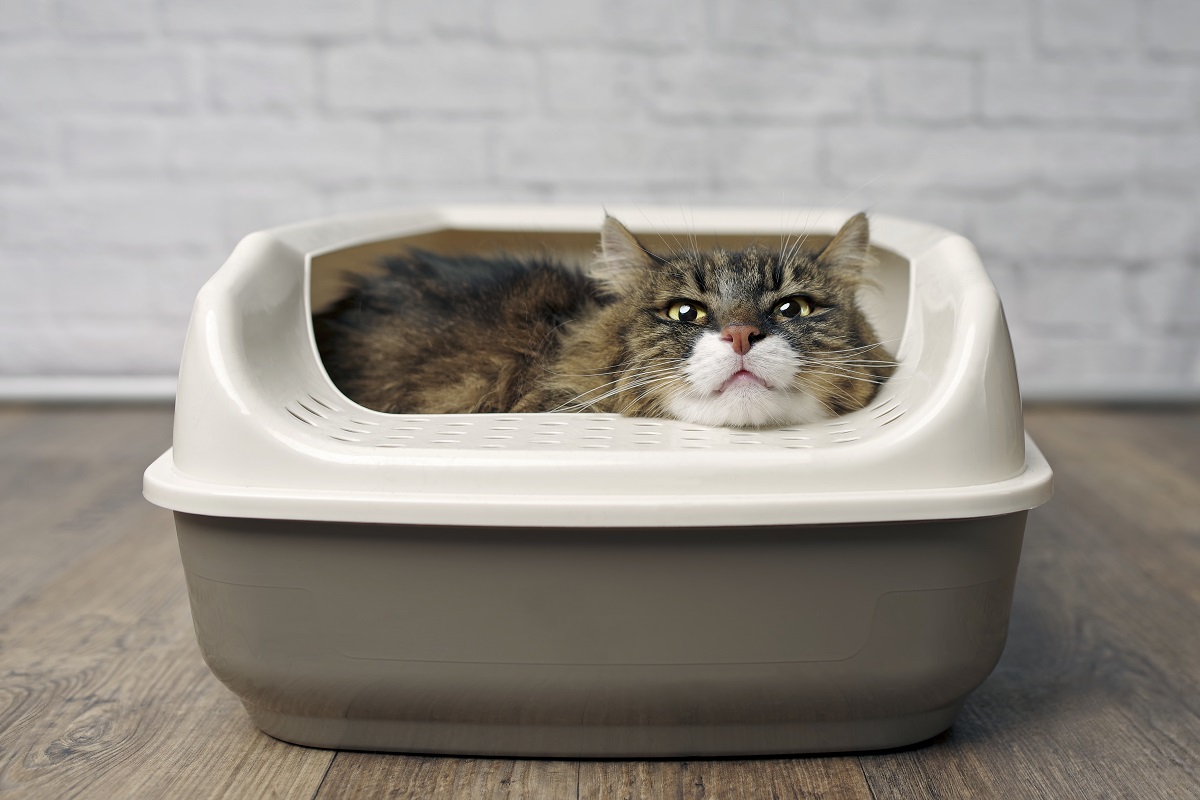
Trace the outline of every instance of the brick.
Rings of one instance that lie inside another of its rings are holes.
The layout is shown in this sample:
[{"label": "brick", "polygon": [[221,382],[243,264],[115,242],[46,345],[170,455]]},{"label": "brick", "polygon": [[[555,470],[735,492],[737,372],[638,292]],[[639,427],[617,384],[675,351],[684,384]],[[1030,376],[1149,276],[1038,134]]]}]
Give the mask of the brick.
[{"label": "brick", "polygon": [[1148,264],[1134,272],[1130,296],[1133,305],[1131,311],[1138,321],[1150,328],[1169,332],[1196,335],[1200,330],[1200,260]]},{"label": "brick", "polygon": [[172,254],[168,257],[156,257],[153,265],[143,261],[138,263],[148,276],[152,307],[157,314],[169,319],[188,320],[199,290],[222,265],[232,250],[232,245],[227,244],[210,252]]},{"label": "brick", "polygon": [[868,187],[864,190],[830,196],[826,203],[831,206],[866,210],[871,215],[891,215],[933,224],[955,233],[970,234],[972,200],[966,199],[949,199],[934,197],[924,190],[893,191]]},{"label": "brick", "polygon": [[[722,187],[733,186],[792,187],[792,201],[799,201],[807,190],[818,182],[817,166],[819,150],[819,140],[815,129],[807,128],[770,129],[759,127],[723,128],[713,132],[710,149],[716,182]],[[773,196],[763,202],[778,202],[778,196]]]},{"label": "brick", "polygon": [[0,53],[0,106],[12,109],[60,111],[64,109],[173,110],[184,106],[188,95],[186,62],[177,54],[137,50],[48,51],[39,49],[14,48]]},{"label": "brick", "polygon": [[188,317],[160,317],[147,310],[144,315],[127,318],[36,316],[0,321],[0,340],[7,345],[0,349],[0,375],[164,375],[177,373]]},{"label": "brick", "polygon": [[398,40],[415,40],[426,36],[484,38],[491,30],[490,0],[463,0],[453,3],[446,3],[441,0],[382,0],[383,29],[389,37]]},{"label": "brick", "polygon": [[1128,397],[1144,396],[1150,398],[1161,392],[1200,388],[1200,381],[1186,375],[1185,366],[1195,355],[1194,343],[1165,337],[1149,337],[1142,335],[1135,338],[1120,339],[1083,334],[1061,334],[1054,336],[1041,335],[1019,351],[1018,360],[1023,394],[1028,398],[1045,397],[1051,398],[1074,397],[1088,399],[1105,396]]},{"label": "brick", "polygon": [[680,0],[585,0],[565,4],[556,0],[499,0],[492,5],[496,35],[503,41],[530,44],[636,45],[647,50],[677,49],[689,46],[700,35],[703,10],[701,5]]},{"label": "brick", "polygon": [[718,45],[740,48],[749,48],[757,51],[771,47],[792,47],[803,38],[798,24],[801,8],[798,4],[768,0],[718,0],[710,5],[712,13],[711,38]]},{"label": "brick", "polygon": [[652,99],[656,110],[661,114],[687,119],[776,120],[801,120],[807,123],[822,120],[853,118],[863,114],[867,105],[871,78],[870,66],[860,60],[815,56],[722,55],[710,57],[690,56],[666,57],[658,61]]},{"label": "brick", "polygon": [[[32,304],[44,299],[38,291],[40,284],[37,280],[41,267],[40,261],[32,258],[27,258],[21,253],[0,248],[0,292],[0,320],[9,319],[15,315],[25,315],[33,312]],[[6,349],[0,346],[0,351]]]},{"label": "brick", "polygon": [[1045,63],[991,61],[983,65],[983,108],[985,116],[991,119],[1058,122],[1069,121],[1102,122],[1106,121],[1145,124],[1189,122],[1193,119],[1197,78],[1195,72],[1185,67],[1168,65]]},{"label": "brick", "polygon": [[131,176],[160,173],[164,165],[164,143],[161,129],[153,121],[125,121],[109,120],[72,122],[68,125],[64,137],[64,151],[67,165],[76,172],[89,175]]},{"label": "brick", "polygon": [[1158,199],[1077,197],[1073,198],[1023,196],[1008,200],[975,204],[972,209],[973,240],[985,255],[1026,258],[1100,259],[1110,261],[1132,262],[1158,259],[1169,260],[1185,257],[1196,248],[1196,234],[1193,210],[1183,204]]},{"label": "brick", "polygon": [[1174,190],[1188,194],[1194,199],[1196,188],[1200,183],[1200,133],[1193,131],[1188,133],[1154,136],[1145,140],[1142,154],[1144,159],[1143,168],[1147,183],[1153,187]]},{"label": "brick", "polygon": [[527,43],[594,43],[600,39],[600,31],[605,23],[606,14],[600,3],[595,0],[566,4],[550,0],[499,0],[493,4],[495,28],[500,38],[505,41]]},{"label": "brick", "polygon": [[500,51],[473,45],[440,48],[392,50],[351,47],[332,49],[325,63],[324,101],[331,108],[342,111],[359,111],[389,114],[434,111],[473,113],[526,111],[535,104],[535,64],[528,54]]},{"label": "brick", "polygon": [[934,49],[942,51],[967,53],[1005,51],[1027,51],[1031,14],[1029,0],[1013,0],[1001,3],[990,0],[845,0],[811,9],[805,17],[819,43],[846,48],[894,48],[924,52]]},{"label": "brick", "polygon": [[326,210],[319,190],[302,184],[288,183],[262,185],[262,184],[227,186],[222,191],[222,250],[228,252],[245,236],[252,232],[320,217]]},{"label": "brick", "polygon": [[615,119],[628,119],[642,114],[647,107],[650,88],[649,64],[643,57],[609,52],[559,52],[546,55],[542,68],[546,89],[546,104],[552,114],[573,118],[592,117]]},{"label": "brick", "polygon": [[880,99],[883,116],[889,120],[927,122],[953,122],[964,121],[971,115],[974,104],[974,64],[964,59],[915,57],[882,59],[879,63],[880,75]]},{"label": "brick", "polygon": [[153,30],[155,9],[152,0],[57,0],[58,23],[61,30],[69,35],[79,37],[139,37],[147,35]]},{"label": "brick", "polygon": [[310,53],[305,48],[283,45],[224,43],[213,50],[208,59],[209,94],[215,107],[227,111],[252,112],[295,112],[312,106],[315,96],[315,67]]},{"label": "brick", "polygon": [[1142,5],[1136,0],[1108,0],[1098,3],[1091,0],[1041,0],[1038,6],[1036,22],[1037,40],[1044,47],[1058,51],[1131,51],[1137,48],[1136,32],[1138,28]]},{"label": "brick", "polygon": [[385,133],[383,172],[387,177],[405,184],[428,185],[482,185],[488,183],[491,145],[489,131],[480,125],[445,123],[399,123],[388,127]]},{"label": "brick", "polygon": [[598,126],[591,124],[521,126],[503,130],[498,137],[498,173],[513,183],[544,182],[554,185],[581,183],[622,187],[622,191],[655,183],[688,186],[707,183],[708,175],[705,141],[702,131],[674,126],[663,128],[644,126]]},{"label": "brick", "polygon": [[[767,208],[794,209],[806,208],[817,209],[834,208],[867,212],[870,218],[887,215],[933,224],[953,232],[966,233],[969,227],[971,200],[938,198],[925,190],[878,189],[873,186],[860,186],[849,190],[780,181],[779,187],[723,187],[714,199],[714,203],[745,205]],[[815,224],[815,220],[804,214],[798,218],[794,215],[788,216],[788,227],[798,231]]]},{"label": "brick", "polygon": [[[669,206],[686,210],[690,204],[713,204],[707,187],[683,187],[663,185],[659,186],[635,186],[620,189],[620,202],[626,205]],[[531,202],[565,203],[591,205],[598,208],[613,202],[613,191],[611,187],[581,185],[523,187],[524,196]],[[677,245],[674,239],[655,238],[652,234],[644,237],[650,247],[668,251],[676,249]],[[646,217],[636,211],[632,213],[622,213],[622,217],[634,227],[637,223],[646,224]]]},{"label": "brick", "polygon": [[375,211],[388,208],[411,207],[421,208],[444,203],[487,203],[510,204],[518,202],[545,202],[552,197],[543,187],[532,188],[520,185],[488,186],[434,183],[416,184],[406,181],[390,180],[365,187],[334,188],[326,193],[326,213],[335,214]]},{"label": "brick", "polygon": [[210,121],[174,126],[169,134],[168,161],[172,168],[186,175],[219,176],[225,179],[264,178],[299,178],[327,185],[336,185],[370,178],[377,169],[381,134],[373,123],[349,121],[325,122],[270,119],[244,120]]},{"label": "brick", "polygon": [[1146,10],[1145,37],[1148,48],[1154,52],[1192,56],[1200,55],[1200,36],[1196,36],[1200,28],[1200,5],[1193,0],[1150,0]]},{"label": "brick", "polygon": [[876,189],[903,188],[993,191],[1017,187],[1029,180],[1032,170],[1033,140],[1029,132],[964,128],[926,130],[901,128],[848,127],[828,129],[826,133],[829,175],[832,185],[851,189],[868,185]]},{"label": "brick", "polygon": [[1081,131],[1039,131],[1034,134],[1032,154],[1035,180],[1044,186],[1072,190],[1118,190],[1137,183],[1142,153],[1146,148],[1147,140],[1145,136],[1092,129]]},{"label": "brick", "polygon": [[1010,327],[1025,327],[1026,305],[1023,301],[1027,291],[1028,280],[1020,265],[1010,261],[992,259],[985,265],[987,273],[999,295]]},{"label": "brick", "polygon": [[57,136],[54,126],[47,121],[24,118],[18,119],[0,119],[0,181],[15,179],[21,180],[45,177],[54,170],[57,160],[56,144]]},{"label": "brick", "polygon": [[149,286],[153,268],[137,269],[137,259],[102,253],[66,253],[54,250],[2,250],[0,258],[5,265],[0,278],[0,308],[13,313],[42,314],[59,318],[81,315],[96,317],[121,317],[140,314],[154,307]]},{"label": "brick", "polygon": [[0,193],[0,243],[16,248],[70,248],[77,252],[109,247],[125,250],[148,250],[210,247],[220,240],[220,203],[215,193],[182,186],[132,187],[121,185],[28,190]]},{"label": "brick", "polygon": [[225,37],[239,35],[252,35],[270,38],[296,38],[329,39],[362,36],[372,33],[376,23],[372,0],[204,0],[162,0],[162,17],[166,30],[173,33]]},{"label": "brick", "polygon": [[46,0],[0,0],[0,37],[14,37],[27,36],[42,32],[47,28],[48,16]]},{"label": "brick", "polygon": [[1128,290],[1124,268],[1119,262],[1097,260],[1078,266],[1065,266],[1055,263],[1026,262],[1023,266],[1029,277],[1029,287],[1019,299],[1022,318],[1034,331],[1102,335],[1112,331],[1128,319],[1128,310],[1125,306]]}]

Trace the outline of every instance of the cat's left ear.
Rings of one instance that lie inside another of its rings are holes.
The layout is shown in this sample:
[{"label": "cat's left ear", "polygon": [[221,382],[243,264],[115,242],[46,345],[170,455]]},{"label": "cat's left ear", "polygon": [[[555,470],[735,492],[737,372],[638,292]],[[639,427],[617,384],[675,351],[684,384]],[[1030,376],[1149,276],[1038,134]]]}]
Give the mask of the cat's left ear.
[{"label": "cat's left ear", "polygon": [[860,212],[849,219],[819,255],[818,261],[826,265],[859,273],[872,264],[873,260],[869,253],[869,224],[865,213]]},{"label": "cat's left ear", "polygon": [[628,287],[638,273],[652,267],[655,262],[654,258],[625,226],[614,217],[608,215],[605,220],[601,230],[600,247],[591,271],[592,276],[605,285],[612,291],[619,293]]}]

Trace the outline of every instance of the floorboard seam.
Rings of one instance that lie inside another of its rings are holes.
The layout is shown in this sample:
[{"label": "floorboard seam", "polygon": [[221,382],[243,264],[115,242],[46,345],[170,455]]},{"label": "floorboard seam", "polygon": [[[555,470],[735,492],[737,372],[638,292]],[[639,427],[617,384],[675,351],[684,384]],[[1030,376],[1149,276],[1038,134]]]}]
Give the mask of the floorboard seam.
[{"label": "floorboard seam", "polygon": [[311,800],[317,800],[320,794],[324,784],[329,774],[336,759],[340,755],[340,751],[335,751],[328,764],[310,799]]},{"label": "floorboard seam", "polygon": [[871,783],[871,781],[861,758],[858,758],[857,761],[863,776],[865,784],[868,790],[871,800],[878,800],[877,796]]}]

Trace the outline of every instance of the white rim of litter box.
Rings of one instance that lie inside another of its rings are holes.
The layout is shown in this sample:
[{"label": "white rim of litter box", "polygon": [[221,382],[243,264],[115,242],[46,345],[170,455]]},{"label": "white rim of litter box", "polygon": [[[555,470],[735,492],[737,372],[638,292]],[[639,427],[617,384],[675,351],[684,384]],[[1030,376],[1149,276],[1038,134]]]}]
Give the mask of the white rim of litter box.
[{"label": "white rim of litter box", "polygon": [[145,473],[144,496],[152,503],[178,512],[225,517],[365,523],[502,527],[637,528],[672,528],[821,525],[988,517],[1032,509],[1046,502],[1052,494],[1052,470],[1036,445],[1026,436],[1026,468],[1014,478],[990,484],[949,488],[748,495],[716,492],[705,495],[567,495],[531,494],[483,495],[470,493],[432,494],[299,490],[215,484],[192,479],[175,470],[171,449],[154,462]]}]

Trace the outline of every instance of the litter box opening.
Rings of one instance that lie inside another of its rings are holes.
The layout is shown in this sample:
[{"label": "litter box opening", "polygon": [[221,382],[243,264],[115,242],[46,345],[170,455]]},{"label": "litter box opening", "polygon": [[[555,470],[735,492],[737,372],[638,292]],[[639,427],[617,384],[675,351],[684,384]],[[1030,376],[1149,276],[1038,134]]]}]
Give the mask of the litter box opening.
[{"label": "litter box opening", "polygon": [[[346,294],[351,276],[383,273],[385,260],[415,249],[446,255],[551,257],[582,270],[592,260],[599,243],[599,228],[603,217],[598,214],[594,231],[539,231],[534,226],[522,231],[448,227],[337,248],[312,256],[309,261],[308,312],[310,317],[328,309]],[[895,355],[902,344],[909,303],[910,261],[892,251],[874,244],[871,250],[876,262],[868,274],[875,285],[865,285],[858,299],[879,335]],[[706,232],[695,229],[689,221],[678,231],[657,220],[649,225],[628,225],[650,251],[660,255],[677,252],[683,247],[695,247],[703,251],[718,248],[734,251],[755,244],[778,248],[782,242],[790,245],[803,234],[805,251],[818,252],[830,241],[836,230],[806,233],[793,232],[790,241],[777,231]],[[338,400],[358,406],[339,389],[326,372],[326,378]],[[324,367],[310,326],[310,336],[316,359]]]}]

